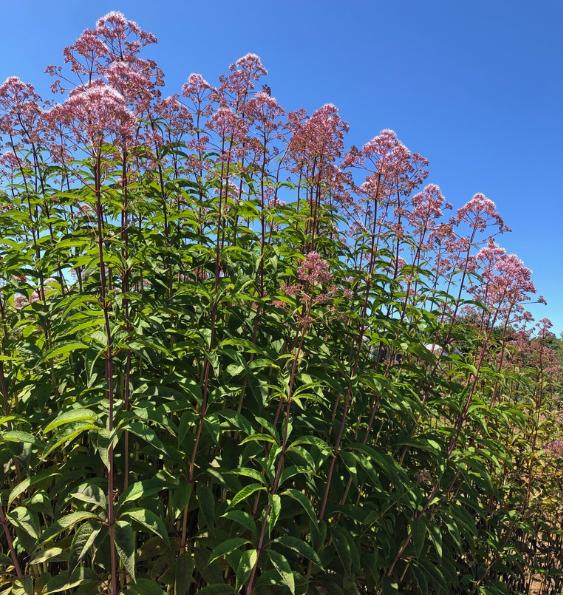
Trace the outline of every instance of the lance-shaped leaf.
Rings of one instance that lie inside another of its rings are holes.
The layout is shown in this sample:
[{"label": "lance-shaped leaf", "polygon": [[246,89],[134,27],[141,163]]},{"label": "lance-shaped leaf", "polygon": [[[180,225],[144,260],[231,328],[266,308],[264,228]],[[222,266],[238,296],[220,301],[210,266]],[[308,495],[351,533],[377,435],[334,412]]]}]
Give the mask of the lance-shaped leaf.
[{"label": "lance-shaped leaf", "polygon": [[115,522],[115,544],[117,552],[121,561],[130,577],[135,581],[135,535],[129,522],[121,520]]},{"label": "lance-shaped leaf", "polygon": [[83,559],[93,545],[97,536],[101,533],[101,526],[97,526],[90,522],[85,522],[78,528],[73,537],[71,545],[71,561],[73,561],[77,564]]},{"label": "lance-shaped leaf", "polygon": [[256,483],[252,483],[244,487],[235,495],[231,501],[230,505],[232,508],[249,497],[253,494],[258,491],[262,491],[266,490],[266,487],[262,485]]},{"label": "lance-shaped leaf", "polygon": [[253,568],[257,561],[258,553],[256,549],[250,549],[244,551],[241,556],[235,572],[236,576],[236,584],[237,592],[245,584]]},{"label": "lance-shaped leaf", "polygon": [[270,561],[282,580],[282,582],[290,591],[294,595],[295,593],[295,579],[290,565],[287,559],[281,554],[272,549],[268,549],[266,553]]},{"label": "lance-shaped leaf", "polygon": [[47,433],[61,426],[73,423],[82,422],[95,422],[97,418],[96,413],[90,409],[82,408],[74,409],[64,412],[52,421],[43,429],[44,433]]},{"label": "lance-shaped leaf", "polygon": [[309,518],[315,527],[318,528],[318,522],[312,504],[304,493],[298,490],[294,489],[287,489],[280,495],[287,496],[298,502]]},{"label": "lance-shaped leaf", "polygon": [[247,539],[237,537],[231,538],[224,541],[215,547],[211,552],[209,557],[208,564],[211,564],[218,559],[226,556],[230,554],[234,551],[238,549],[243,545],[244,545],[250,542]]},{"label": "lance-shaped leaf", "polygon": [[81,342],[70,342],[62,345],[57,346],[52,349],[43,356],[43,361],[48,361],[54,359],[58,357],[67,355],[75,351],[86,349],[88,346]]},{"label": "lance-shaped leaf", "polygon": [[0,439],[1,439],[7,442],[22,443],[29,443],[34,444],[36,441],[35,437],[31,434],[27,432],[19,430],[11,430],[0,433]]},{"label": "lance-shaped leaf", "polygon": [[155,495],[160,493],[166,487],[166,483],[162,480],[157,478],[145,480],[132,483],[121,495],[118,502],[121,507],[128,503],[141,499],[150,498]]},{"label": "lance-shaped leaf", "polygon": [[97,514],[87,511],[78,511],[63,516],[59,519],[50,527],[45,530],[41,537],[41,543],[47,543],[62,532],[71,528],[75,525],[83,521],[90,520],[100,520]]},{"label": "lance-shaped leaf", "polygon": [[125,517],[137,522],[146,529],[158,536],[166,542],[170,540],[169,539],[166,527],[162,519],[149,509],[139,508],[128,510],[121,513],[121,519]]},{"label": "lance-shaped leaf", "polygon": [[300,555],[305,557],[313,562],[322,568],[322,564],[318,555],[312,547],[306,542],[301,539],[287,535],[277,538],[274,542],[278,543]]}]

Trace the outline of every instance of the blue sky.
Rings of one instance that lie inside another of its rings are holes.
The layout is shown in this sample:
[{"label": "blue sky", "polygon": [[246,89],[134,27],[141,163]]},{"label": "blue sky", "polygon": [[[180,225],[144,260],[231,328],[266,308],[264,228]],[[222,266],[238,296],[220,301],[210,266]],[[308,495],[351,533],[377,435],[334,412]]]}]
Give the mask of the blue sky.
[{"label": "blue sky", "polygon": [[336,104],[351,127],[347,142],[361,144],[384,128],[393,128],[409,148],[422,153],[431,161],[430,181],[440,184],[447,199],[458,207],[479,190],[494,200],[514,232],[501,238],[503,245],[520,256],[533,271],[538,292],[545,295],[550,305],[533,310],[538,317],[550,316],[558,332],[563,331],[563,34],[563,3],[559,0],[361,0],[210,0],[202,3],[189,0],[19,0],[3,3],[0,29],[0,80],[14,73],[44,92],[51,80],[42,72],[47,64],[62,62],[62,48],[109,10],[120,10],[159,37],[159,44],[149,52],[166,72],[168,91],[176,91],[190,72],[200,72],[212,82],[236,58],[250,51],[259,54],[270,73],[268,81],[278,101],[290,110],[301,106],[312,110],[327,102]]}]

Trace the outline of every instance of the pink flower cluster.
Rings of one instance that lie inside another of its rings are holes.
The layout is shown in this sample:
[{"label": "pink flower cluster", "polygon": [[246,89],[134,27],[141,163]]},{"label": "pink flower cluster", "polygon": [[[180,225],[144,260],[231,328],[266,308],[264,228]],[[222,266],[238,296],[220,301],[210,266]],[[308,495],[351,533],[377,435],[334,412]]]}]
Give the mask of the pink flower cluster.
[{"label": "pink flower cluster", "polygon": [[427,229],[431,221],[439,219],[443,214],[442,208],[451,208],[451,205],[447,204],[441,192],[440,187],[435,184],[428,184],[421,192],[412,197],[411,201],[413,209],[407,215],[409,221],[413,227],[418,230]]},{"label": "pink flower cluster", "polygon": [[484,282],[475,284],[469,289],[472,294],[500,317],[507,317],[513,314],[522,314],[521,304],[529,300],[529,296],[536,291],[531,279],[531,272],[515,254],[507,254],[505,249],[501,247],[491,238],[486,245],[471,260],[472,270],[481,274]]},{"label": "pink flower cluster", "polygon": [[563,457],[563,441],[561,440],[554,440],[547,444],[545,448],[549,451],[554,455],[558,457]]},{"label": "pink flower cluster", "polygon": [[22,82],[18,77],[10,76],[0,86],[0,134],[5,134],[13,137],[21,137],[30,142],[36,142],[43,127],[41,101],[33,86],[27,83]]},{"label": "pink flower cluster", "polygon": [[[425,179],[427,175],[428,160],[417,153],[413,153],[398,139],[394,130],[386,129],[369,141],[359,151],[355,146],[350,150],[344,161],[345,166],[361,167],[368,170],[379,183],[380,195],[390,192],[394,189],[404,194],[409,193]],[[378,185],[374,183],[372,187]]]},{"label": "pink flower cluster", "polygon": [[209,129],[216,132],[222,137],[227,139],[231,139],[235,142],[242,142],[247,132],[247,127],[243,120],[228,107],[222,106],[212,115],[208,123]]},{"label": "pink flower cluster", "polygon": [[350,127],[341,118],[336,107],[331,104],[326,104],[317,110],[308,118],[301,112],[294,112],[290,114],[289,125],[292,135],[289,144],[289,152],[295,162],[301,166],[307,163],[316,163],[317,169],[322,169],[325,164],[331,162],[340,156],[344,147],[344,135]]},{"label": "pink flower cluster", "polygon": [[136,122],[134,115],[128,110],[123,96],[112,87],[100,81],[97,81],[88,86],[81,86],[71,92],[68,99],[62,104],[55,106],[49,113],[49,118],[68,129],[75,141],[82,145],[90,145],[97,148],[105,141],[114,140],[119,143],[130,137],[134,130]]},{"label": "pink flower cluster", "polygon": [[318,253],[314,251],[310,251],[306,256],[298,268],[298,278],[303,282],[313,285],[320,283],[327,283],[331,281],[332,277],[328,262],[320,257]]},{"label": "pink flower cluster", "polygon": [[240,58],[233,64],[229,67],[229,74],[220,78],[220,84],[218,90],[215,91],[215,98],[220,104],[225,105],[230,103],[235,111],[239,111],[243,106],[248,97],[249,93],[254,89],[258,80],[268,73],[257,54],[249,53]]},{"label": "pink flower cluster", "polygon": [[458,210],[455,220],[458,224],[464,222],[471,227],[481,231],[492,225],[497,226],[500,232],[511,231],[499,214],[493,201],[481,193],[476,193],[469,201]]},{"label": "pink flower cluster", "polygon": [[[154,181],[164,171],[173,171],[174,180],[186,179],[186,187],[197,188],[200,202],[220,196],[223,216],[230,207],[238,226],[239,212],[235,212],[245,196],[256,202],[263,239],[285,223],[275,212],[285,204],[278,197],[279,189],[296,189],[296,207],[304,217],[304,250],[308,253],[299,267],[296,294],[303,299],[310,293],[328,295],[331,289],[313,287],[331,282],[332,276],[328,263],[316,253],[323,233],[345,245],[356,241],[360,254],[353,266],[385,267],[404,288],[405,308],[423,289],[447,291],[460,301],[469,294],[511,321],[527,325],[529,315],[523,307],[534,291],[530,272],[515,255],[508,254],[490,238],[508,229],[492,200],[478,192],[449,220],[443,216],[450,207],[436,183],[420,188],[428,174],[428,161],[401,142],[394,130],[384,129],[365,144],[345,152],[345,136],[349,128],[333,104],[325,104],[310,115],[302,109],[287,113],[274,97],[268,85],[259,85],[267,71],[257,55],[250,53],[236,60],[215,87],[199,74],[190,74],[179,95],[162,98],[163,74],[154,61],[145,58],[143,50],[156,42],[156,38],[119,12],[109,12],[64,50],[64,66],[48,68],[58,89],[68,93],[64,101],[48,110],[32,86],[13,76],[0,85],[0,175],[10,182],[25,185],[47,155],[65,171],[56,182],[62,188],[80,175],[72,160],[77,155],[101,156],[102,151],[114,152],[112,144],[121,150],[129,181],[145,176]],[[174,189],[160,193],[180,211],[189,203],[187,194],[174,198]],[[414,279],[420,267],[432,269],[434,277],[428,287]],[[344,224],[325,221],[323,206],[347,218]],[[77,204],[72,217],[87,223],[86,209]],[[201,203],[198,213],[204,219],[208,211]]]}]

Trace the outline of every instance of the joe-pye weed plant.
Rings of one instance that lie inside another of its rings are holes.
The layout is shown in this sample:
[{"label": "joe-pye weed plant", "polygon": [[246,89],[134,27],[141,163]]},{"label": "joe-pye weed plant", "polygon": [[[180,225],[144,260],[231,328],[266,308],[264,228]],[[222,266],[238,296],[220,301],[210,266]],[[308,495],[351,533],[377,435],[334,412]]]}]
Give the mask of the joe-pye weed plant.
[{"label": "joe-pye weed plant", "polygon": [[250,53],[236,61],[215,85],[192,73],[177,95],[163,97],[164,74],[149,55],[156,38],[120,13],[111,12],[64,50],[64,64],[46,69],[53,78],[53,97],[44,101],[30,85],[13,76],[0,85],[0,396],[0,593],[13,593],[248,593],[560,593],[562,588],[562,461],[559,345],[546,318],[536,325],[526,307],[537,299],[529,270],[497,243],[508,228],[490,199],[478,192],[455,212],[435,183],[427,183],[429,161],[408,149],[392,130],[384,130],[360,147],[346,147],[347,126],[334,105],[287,113],[272,95],[260,57]]}]

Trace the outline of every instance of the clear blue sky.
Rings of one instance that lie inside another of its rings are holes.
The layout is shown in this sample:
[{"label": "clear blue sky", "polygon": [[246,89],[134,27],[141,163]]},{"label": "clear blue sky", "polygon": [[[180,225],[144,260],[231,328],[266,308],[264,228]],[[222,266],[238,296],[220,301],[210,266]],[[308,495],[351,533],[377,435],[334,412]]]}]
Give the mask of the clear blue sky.
[{"label": "clear blue sky", "polygon": [[150,53],[166,71],[168,91],[176,91],[190,72],[200,72],[212,82],[236,58],[250,51],[259,54],[270,73],[268,81],[280,103],[290,109],[302,106],[312,110],[326,102],[335,103],[351,126],[348,142],[360,145],[384,128],[393,128],[406,145],[431,159],[431,181],[440,184],[447,199],[457,207],[479,190],[494,199],[513,231],[501,240],[533,269],[538,292],[545,295],[550,305],[534,311],[539,318],[546,315],[554,321],[557,331],[563,331],[563,8],[561,0],[354,0],[209,0],[203,3],[184,0],[3,0],[1,5],[0,46],[0,80],[14,73],[44,91],[49,83],[44,66],[62,61],[62,48],[109,10],[120,10],[159,37],[159,44]]}]

